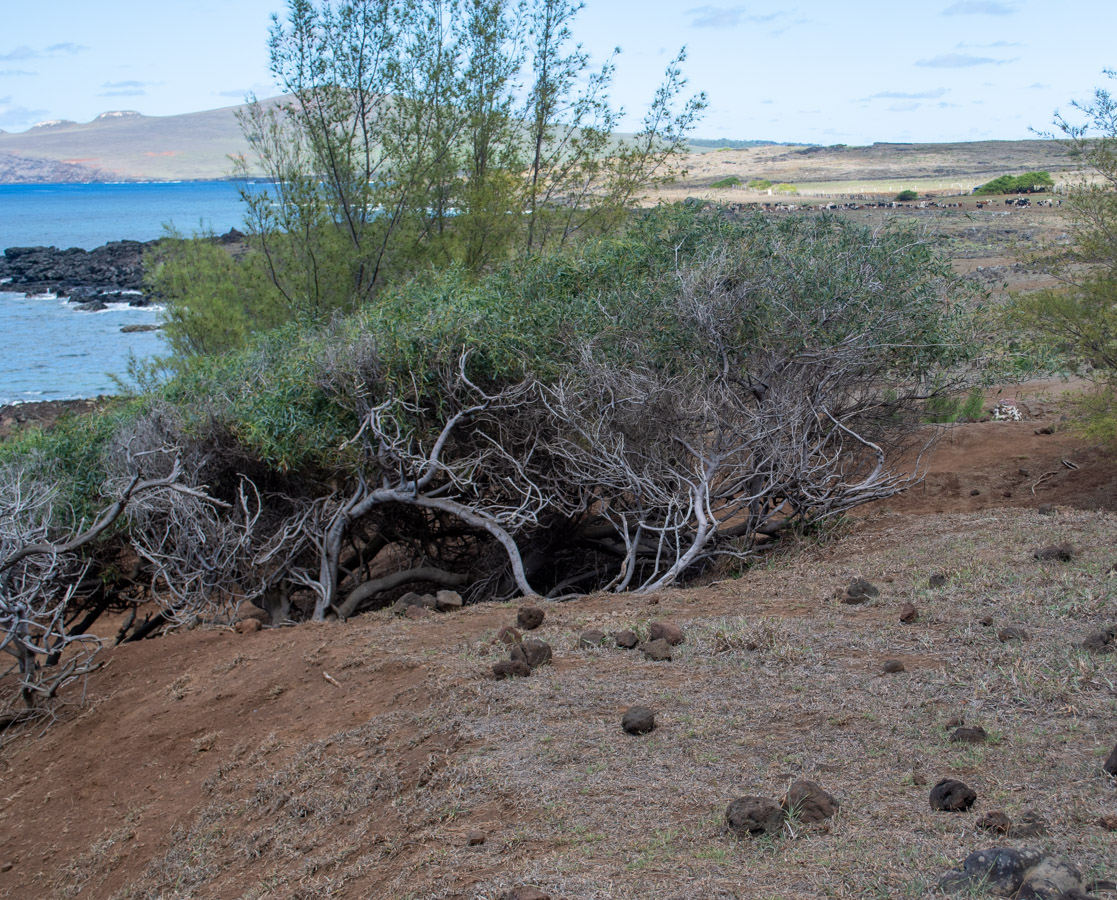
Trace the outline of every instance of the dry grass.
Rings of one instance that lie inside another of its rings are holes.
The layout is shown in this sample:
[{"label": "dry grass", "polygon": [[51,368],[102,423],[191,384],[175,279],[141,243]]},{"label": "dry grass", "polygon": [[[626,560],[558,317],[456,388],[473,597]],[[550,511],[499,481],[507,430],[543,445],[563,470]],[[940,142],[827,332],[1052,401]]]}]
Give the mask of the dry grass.
[{"label": "dry grass", "polygon": [[[1035,808],[1048,820],[1048,834],[1032,842],[1073,859],[1090,878],[1113,876],[1112,837],[1095,823],[1117,806],[1117,792],[1099,768],[1115,737],[1112,717],[1117,690],[1114,657],[1092,656],[1075,647],[1088,631],[1114,620],[1113,514],[1070,512],[1053,517],[1011,510],[917,520],[882,513],[831,544],[782,557],[736,581],[659,595],[654,606],[598,599],[552,609],[538,635],[555,646],[556,663],[525,680],[487,681],[490,631],[432,649],[421,642],[423,624],[379,619],[368,626],[367,648],[427,666],[443,692],[427,709],[399,709],[287,754],[277,739],[242,755],[207,783],[210,800],[138,882],[114,895],[122,899],[206,896],[496,898],[515,883],[534,883],[555,898],[922,897],[942,871],[996,838],[973,831],[978,816],[998,807],[1013,817]],[[776,839],[738,841],[722,825],[725,804],[742,793],[776,796],[800,776],[816,780],[841,799],[841,814],[828,826],[790,826]],[[634,652],[576,648],[583,627],[644,629],[654,617],[680,622],[689,636],[672,663],[650,663]],[[930,813],[928,787],[943,776],[959,777],[977,790],[979,801],[970,814]],[[861,574],[882,586],[881,597],[862,607],[845,607],[830,598],[834,589]],[[640,739],[618,728],[622,710],[636,702],[657,710],[658,730]],[[990,732],[985,745],[950,744],[944,723],[957,716]],[[1032,561],[1035,546],[1069,540],[1080,553],[1070,564]],[[1004,623],[1026,628],[1029,641],[1001,644],[994,633]],[[900,625],[897,610],[907,600],[921,610],[916,625]],[[880,677],[880,661],[903,659],[907,673]],[[475,827],[489,835],[481,847],[466,848],[464,834]],[[948,575],[946,587],[930,590],[926,578],[935,571]]]}]

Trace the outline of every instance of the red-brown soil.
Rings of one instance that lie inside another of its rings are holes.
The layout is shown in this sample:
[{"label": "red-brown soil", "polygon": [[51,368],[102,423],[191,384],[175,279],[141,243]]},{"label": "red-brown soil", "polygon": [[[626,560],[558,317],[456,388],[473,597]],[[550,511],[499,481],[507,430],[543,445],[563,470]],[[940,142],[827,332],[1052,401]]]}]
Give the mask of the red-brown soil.
[{"label": "red-brown soil", "polygon": [[[957,825],[926,824],[926,789],[947,767],[1012,807],[1016,795],[993,752],[939,748],[928,729],[978,696],[977,681],[955,686],[953,672],[973,639],[968,610],[1002,602],[977,591],[945,602],[925,595],[925,561],[903,567],[923,541],[979,535],[974,560],[1024,555],[1031,534],[1010,535],[1007,514],[1052,504],[1086,544],[1096,525],[1072,511],[1117,511],[1117,458],[1066,431],[1057,402],[1030,399],[1025,422],[963,424],[944,435],[923,484],[858,516],[844,537],[791,551],[810,562],[775,562],[751,575],[647,598],[594,597],[548,608],[543,630],[556,646],[555,665],[528,680],[494,683],[485,674],[499,654],[492,637],[516,618],[514,605],[485,604],[411,623],[380,612],[343,624],[307,625],[242,634],[209,627],[105,651],[102,668],[52,725],[8,736],[0,751],[0,897],[497,897],[509,885],[531,881],[547,885],[552,897],[900,896],[989,838]],[[755,849],[724,836],[718,821],[725,803],[757,781],[774,784],[802,770],[842,794],[845,825]],[[610,631],[659,615],[686,621],[694,659],[656,666],[619,651],[574,651],[577,633],[590,626]],[[1079,731],[1043,747],[1038,769],[1067,766],[1066,780],[1086,785],[1094,771],[1071,759],[1074,737],[1112,743],[1117,734],[1087,712],[1103,694],[1062,694],[1049,715],[1073,706]],[[702,693],[686,714],[679,698],[718,687],[699,660],[751,659],[742,647],[757,640],[775,679],[762,697]],[[834,586],[862,573],[920,606],[924,631],[898,632],[891,601],[860,608],[836,607],[827,600]],[[1083,813],[1052,816],[1059,850],[1097,868],[1107,853],[1084,799]],[[626,704],[645,701],[663,711],[660,728],[637,745],[616,726]],[[845,828],[864,873],[820,874],[809,860],[824,859]],[[817,710],[795,684],[821,691],[841,677],[859,685]],[[707,713],[729,722],[745,706],[754,719],[725,745]],[[849,757],[839,743],[801,755],[821,728],[861,742]],[[869,803],[843,778],[859,766],[879,766],[862,790],[882,796]],[[901,865],[896,856],[904,834],[915,834],[928,855]],[[1100,538],[1082,578],[1098,578],[1113,540]],[[700,736],[694,750],[675,750],[671,735],[688,729]],[[942,571],[983,581],[957,557],[943,560]],[[908,674],[878,678],[880,661],[900,658]],[[1004,737],[1006,753],[1019,723],[997,705]],[[994,671],[1040,678],[1005,656]],[[918,678],[937,679],[926,695],[902,693]],[[465,848],[465,835],[476,828],[487,834],[483,846]],[[1055,640],[1060,631],[1042,619],[1028,627]],[[681,753],[666,770],[656,770],[655,753]],[[814,646],[815,638],[848,633],[857,637]],[[594,780],[607,767],[615,791]],[[883,644],[858,629],[891,634]],[[878,780],[898,766],[895,784]],[[764,748],[782,748],[765,764]],[[1014,615],[1006,600],[997,615]]]}]

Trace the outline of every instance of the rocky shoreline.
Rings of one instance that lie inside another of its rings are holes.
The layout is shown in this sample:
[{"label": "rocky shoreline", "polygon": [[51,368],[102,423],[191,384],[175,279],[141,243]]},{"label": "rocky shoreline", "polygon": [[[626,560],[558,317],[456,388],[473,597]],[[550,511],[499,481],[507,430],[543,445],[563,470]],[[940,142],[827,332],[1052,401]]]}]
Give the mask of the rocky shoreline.
[{"label": "rocky shoreline", "polygon": [[[54,246],[12,247],[5,249],[0,257],[0,291],[30,295],[49,294],[68,297],[77,310],[98,311],[105,309],[107,304],[126,304],[139,307],[148,305],[151,299],[145,293],[143,260],[159,241],[120,240],[108,243],[89,251],[79,248],[60,249]],[[244,235],[235,229],[213,240],[225,245],[237,245],[244,241]]]}]

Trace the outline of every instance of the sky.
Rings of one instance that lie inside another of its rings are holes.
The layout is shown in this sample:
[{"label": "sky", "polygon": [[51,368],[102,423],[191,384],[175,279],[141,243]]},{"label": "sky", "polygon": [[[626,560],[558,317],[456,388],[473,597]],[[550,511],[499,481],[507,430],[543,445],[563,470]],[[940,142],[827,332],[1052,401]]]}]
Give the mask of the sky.
[{"label": "sky", "polygon": [[[686,0],[587,0],[574,25],[575,37],[599,63],[620,47],[612,99],[629,113],[626,126],[634,129],[672,57],[685,45],[689,90],[706,92],[710,103],[695,137],[859,145],[877,142],[928,142],[1026,138],[1050,128],[1056,109],[1069,114],[1071,100],[1088,100],[1094,87],[1117,87],[1102,71],[1117,67],[1117,4],[1111,0],[779,0],[743,4]],[[240,104],[251,91],[263,98],[277,93],[267,68],[267,32],[271,13],[285,11],[285,0],[54,0],[50,3],[0,0],[0,129],[14,133],[51,118],[87,122],[104,111],[127,109],[159,117]]]}]

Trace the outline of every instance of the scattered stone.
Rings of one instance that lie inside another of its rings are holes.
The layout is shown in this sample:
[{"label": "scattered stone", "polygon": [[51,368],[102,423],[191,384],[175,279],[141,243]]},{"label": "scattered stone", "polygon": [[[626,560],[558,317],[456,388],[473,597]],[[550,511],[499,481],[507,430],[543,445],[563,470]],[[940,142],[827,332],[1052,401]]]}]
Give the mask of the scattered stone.
[{"label": "scattered stone", "polygon": [[532,639],[513,645],[510,655],[513,661],[519,660],[525,663],[532,669],[550,663],[552,659],[552,648],[545,642]]},{"label": "scattered stone", "polygon": [[1053,545],[1038,549],[1033,552],[1033,559],[1044,561],[1055,561],[1068,562],[1074,559],[1075,553],[1073,546],[1068,543]]},{"label": "scattered stone", "polygon": [[622,718],[622,727],[625,732],[634,735],[642,735],[650,732],[655,729],[656,725],[653,711],[641,706],[634,706],[627,709]]},{"label": "scattered stone", "polygon": [[1018,468],[1018,475],[1022,477],[1029,477],[1030,473],[1030,470],[1023,468]]},{"label": "scattered stone", "polygon": [[1011,819],[1003,812],[998,810],[989,812],[976,821],[976,826],[978,829],[995,832],[1003,835],[1007,835],[1011,827]]},{"label": "scattered stone", "polygon": [[261,630],[262,625],[259,619],[255,618],[245,618],[237,621],[234,627],[237,634],[247,634],[257,632]]},{"label": "scattered stone", "polygon": [[726,809],[727,826],[740,837],[779,833],[782,829],[785,816],[784,810],[772,799],[753,796],[745,796],[732,801]]},{"label": "scattered stone", "polygon": [[496,637],[497,641],[506,645],[513,645],[521,642],[522,637],[519,631],[509,626],[505,626],[498,631]]},{"label": "scattered stone", "polygon": [[1046,426],[1035,430],[1034,433],[1038,435],[1049,435],[1054,434],[1054,429],[1050,426]]},{"label": "scattered stone", "polygon": [[418,607],[428,610],[434,610],[436,607],[436,601],[434,596],[430,595],[420,595],[414,592],[407,592],[398,599],[392,607],[393,611],[396,615],[403,616],[408,615],[408,610],[414,607]]},{"label": "scattered stone", "polygon": [[939,588],[945,586],[947,579],[946,575],[939,573],[935,573],[930,576],[928,583],[930,588]]},{"label": "scattered stone", "polygon": [[972,489],[970,492],[970,496],[973,497],[979,496],[981,493],[981,491],[977,489]]},{"label": "scattered stone", "polygon": [[497,680],[501,680],[513,677],[527,677],[531,675],[531,667],[522,660],[513,659],[499,661],[492,666],[494,676]]},{"label": "scattered stone", "polygon": [[530,606],[521,606],[517,613],[517,625],[524,630],[533,630],[539,627],[543,622],[545,615],[544,611],[538,607]]},{"label": "scattered stone", "polygon": [[623,630],[614,634],[615,643],[618,648],[627,649],[635,649],[639,644],[639,638],[632,630]]},{"label": "scattered stone", "polygon": [[650,624],[649,629],[649,640],[654,641],[662,639],[672,646],[683,643],[684,639],[684,635],[682,629],[675,623],[663,621],[657,621]]},{"label": "scattered stone", "polygon": [[839,598],[842,603],[849,605],[856,605],[864,603],[880,594],[879,588],[862,578],[853,580],[841,593]]},{"label": "scattered stone", "polygon": [[930,805],[933,810],[955,812],[968,810],[976,800],[976,792],[960,781],[946,778],[939,781],[932,789],[929,797]]},{"label": "scattered stone", "polygon": [[467,845],[471,847],[483,845],[486,840],[486,835],[483,831],[477,830],[471,830],[467,835],[466,841]]},{"label": "scattered stone", "polygon": [[952,734],[950,738],[950,742],[958,742],[974,744],[983,743],[987,738],[987,734],[983,727],[979,726],[974,726],[970,727],[958,727]]},{"label": "scattered stone", "polygon": [[437,610],[441,612],[455,611],[461,609],[463,605],[463,600],[460,594],[455,591],[449,590],[439,590],[435,596],[435,605]]},{"label": "scattered stone", "polygon": [[1109,831],[1117,832],[1117,814],[1105,814],[1100,817],[1097,824],[1103,828]]},{"label": "scattered stone", "polygon": [[781,802],[781,808],[790,816],[796,818],[803,824],[816,824],[832,817],[837,813],[840,805],[836,799],[814,782],[803,780],[792,783]]},{"label": "scattered stone", "polygon": [[988,627],[993,625],[994,621],[993,617],[990,615],[986,615],[981,617],[977,620],[978,624],[983,626]]},{"label": "scattered stone", "polygon": [[945,892],[954,894],[966,891],[981,891],[1003,897],[1033,898],[1037,900],[1061,900],[1070,892],[1081,892],[1084,886],[1080,872],[1068,862],[1033,848],[1016,849],[1004,847],[995,847],[987,850],[976,851],[968,856],[960,869],[950,870],[939,878],[939,887]]},{"label": "scattered stone", "polygon": [[532,886],[519,886],[502,895],[501,900],[550,900],[550,896],[544,893],[537,888]]},{"label": "scattered stone", "polygon": [[887,659],[882,665],[882,674],[893,674],[902,673],[906,671],[904,664],[900,660],[894,659]]},{"label": "scattered stone", "polygon": [[1047,833],[1047,822],[1043,817],[1034,811],[1029,810],[1023,813],[1019,822],[1012,824],[1008,833],[1009,837],[1016,838],[1027,838],[1040,836]]},{"label": "scattered stone", "polygon": [[964,725],[964,720],[960,717],[952,717],[945,722],[943,726],[946,729],[953,729]]},{"label": "scattered stone", "polygon": [[406,607],[404,614],[404,616],[409,619],[416,620],[425,618],[431,615],[431,611],[425,607],[417,604]]},{"label": "scattered stone", "polygon": [[157,324],[130,324],[121,327],[120,332],[125,334],[136,333],[141,333],[152,332],[161,330],[161,326]]},{"label": "scattered stone", "polygon": [[901,623],[908,624],[916,622],[919,617],[919,613],[913,604],[906,603],[901,607],[899,619]]},{"label": "scattered stone", "polygon": [[1117,744],[1114,748],[1103,765],[1103,768],[1109,775],[1117,777]]},{"label": "scattered stone", "polygon": [[1082,648],[1090,652],[1106,654],[1117,651],[1117,627],[1111,627],[1089,635],[1082,643]]},{"label": "scattered stone", "polygon": [[1007,626],[997,631],[997,637],[1003,644],[1012,641],[1024,641],[1028,640],[1028,633],[1022,628],[1018,626]]},{"label": "scattered stone", "polygon": [[1057,511],[1055,506],[1048,504],[1042,504],[1037,509],[1038,514],[1048,516],[1055,515]]},{"label": "scattered stone", "polygon": [[591,629],[582,633],[579,638],[579,648],[596,648],[601,646],[606,640],[606,636],[604,632],[598,629]]},{"label": "scattered stone", "polygon": [[672,661],[672,655],[671,646],[665,639],[657,639],[657,640],[645,642],[639,645],[639,647],[647,659],[653,661]]}]

